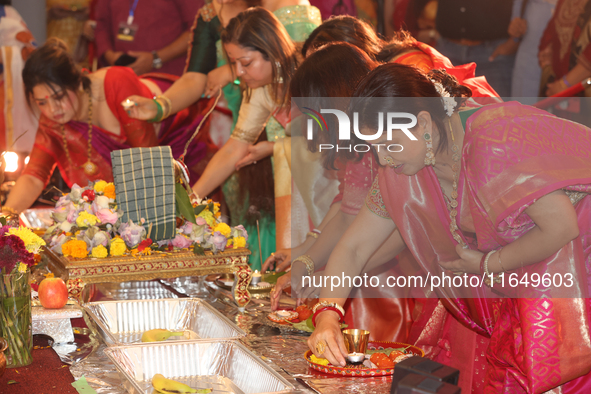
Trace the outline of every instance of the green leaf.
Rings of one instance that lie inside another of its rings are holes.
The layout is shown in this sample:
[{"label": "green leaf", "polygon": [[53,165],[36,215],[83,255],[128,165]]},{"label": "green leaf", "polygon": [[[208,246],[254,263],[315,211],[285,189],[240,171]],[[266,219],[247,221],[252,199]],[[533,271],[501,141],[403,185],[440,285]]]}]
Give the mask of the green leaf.
[{"label": "green leaf", "polygon": [[2,226],[4,226],[8,223],[7,222],[5,217],[0,217],[0,224],[1,222]]},{"label": "green leaf", "polygon": [[13,384],[18,384],[18,382],[14,380],[9,380],[7,383],[8,385]]},{"label": "green leaf", "polygon": [[202,211],[206,209],[207,206],[205,205],[198,205],[198,206],[194,208],[194,211],[195,215],[199,215]]},{"label": "green leaf", "polygon": [[200,256],[204,256],[205,255],[205,251],[203,247],[200,245],[196,243],[195,243],[193,247],[193,253],[196,255]]},{"label": "green leaf", "polygon": [[196,391],[196,393],[201,394],[207,394],[212,392],[212,389],[200,389]]},{"label": "green leaf", "polygon": [[187,192],[183,185],[178,182],[175,186],[176,196],[177,212],[178,214],[194,224],[196,224],[195,214],[189,197]]}]

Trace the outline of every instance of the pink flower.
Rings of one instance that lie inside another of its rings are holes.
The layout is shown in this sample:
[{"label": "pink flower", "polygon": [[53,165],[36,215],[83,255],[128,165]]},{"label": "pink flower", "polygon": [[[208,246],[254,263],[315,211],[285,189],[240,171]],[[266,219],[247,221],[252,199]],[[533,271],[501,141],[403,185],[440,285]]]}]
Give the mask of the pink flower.
[{"label": "pink flower", "polygon": [[200,226],[206,225],[207,223],[207,221],[202,217],[196,217],[196,224]]},{"label": "pink flower", "polygon": [[184,225],[180,228],[180,231],[185,234],[191,234],[191,233],[193,229],[193,223],[186,221]]},{"label": "pink flower", "polygon": [[174,247],[179,248],[187,248],[191,246],[192,242],[192,241],[181,234],[177,234],[175,238],[173,239],[171,243]]},{"label": "pink flower", "polygon": [[144,227],[139,225],[134,224],[131,220],[129,222],[121,225],[119,232],[121,237],[129,248],[134,248],[143,240],[146,235],[146,231]]},{"label": "pink flower", "polygon": [[96,214],[97,218],[99,219],[101,223],[105,223],[114,224],[117,222],[118,218],[118,213],[114,212],[109,209],[100,209]]},{"label": "pink flower", "polygon": [[226,247],[227,241],[226,237],[222,235],[219,231],[216,231],[211,238],[210,241],[214,246],[217,252],[218,251],[224,251],[225,247]]}]

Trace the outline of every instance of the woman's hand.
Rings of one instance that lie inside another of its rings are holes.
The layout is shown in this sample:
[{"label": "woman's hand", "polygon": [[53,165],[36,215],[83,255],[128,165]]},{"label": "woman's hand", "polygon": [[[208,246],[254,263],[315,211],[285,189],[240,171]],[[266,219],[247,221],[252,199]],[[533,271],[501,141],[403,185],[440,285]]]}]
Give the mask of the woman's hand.
[{"label": "woman's hand", "polygon": [[[308,300],[314,300],[319,298],[322,287],[309,286],[302,288],[297,297],[297,302],[296,306],[302,305]],[[320,277],[320,280],[315,282],[313,277],[311,279],[311,284],[318,283],[322,283],[323,270],[322,272],[318,272],[314,273],[314,277]]]},{"label": "woman's hand", "polygon": [[561,79],[558,80],[547,84],[546,95],[548,97],[552,96],[561,92],[567,89],[567,87]]},{"label": "woman's hand", "polygon": [[232,70],[229,65],[223,65],[209,72],[207,76],[207,82],[206,89],[204,95],[208,98],[217,95],[218,91],[225,86],[230,83],[234,81]]},{"label": "woman's hand", "polygon": [[326,358],[332,365],[344,367],[346,364],[346,359],[347,353],[342,333],[340,327],[339,317],[337,313],[329,310],[330,311],[324,311],[318,314],[316,320],[316,327],[314,331],[307,341],[309,347],[316,357],[322,358]]},{"label": "woman's hand", "polygon": [[271,254],[265,261],[261,268],[261,272],[266,272],[271,269],[277,272],[282,272],[291,266],[291,249],[281,249],[276,252]]},{"label": "woman's hand", "polygon": [[510,23],[508,30],[509,35],[516,38],[520,38],[524,36],[527,31],[527,21],[524,19],[519,17],[515,17]]},{"label": "woman's hand", "polygon": [[263,141],[253,145],[248,146],[248,153],[246,156],[236,163],[236,170],[251,164],[256,164],[257,161],[272,155],[273,153],[274,142],[270,141]]},{"label": "woman's hand", "polygon": [[270,294],[271,304],[271,308],[273,311],[278,309],[280,298],[283,292],[283,290],[291,285],[291,272],[288,273],[278,278],[277,282]]},{"label": "woman's hand", "polygon": [[136,95],[131,96],[126,99],[132,101],[136,104],[134,106],[127,110],[129,117],[142,120],[146,120],[153,119],[157,114],[157,106],[154,100],[142,96]]},{"label": "woman's hand", "polygon": [[548,66],[552,66],[552,49],[551,45],[548,45],[547,47],[539,51],[538,56],[538,58],[539,64],[542,69]]},{"label": "woman's hand", "polygon": [[460,245],[456,245],[456,251],[460,258],[456,260],[448,262],[440,263],[440,266],[446,270],[456,273],[480,274],[480,263],[483,253],[475,250],[465,249]]}]

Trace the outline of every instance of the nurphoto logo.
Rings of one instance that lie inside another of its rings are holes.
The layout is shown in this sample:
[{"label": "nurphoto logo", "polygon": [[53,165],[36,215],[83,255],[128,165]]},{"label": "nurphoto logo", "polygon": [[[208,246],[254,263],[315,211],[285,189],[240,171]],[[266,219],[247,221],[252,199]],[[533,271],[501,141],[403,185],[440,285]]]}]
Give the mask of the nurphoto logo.
[{"label": "nurphoto logo", "polygon": [[[359,131],[359,116],[358,112],[353,112],[353,133],[359,139],[365,141],[375,141],[381,138],[384,132],[384,124],[386,124],[386,131],[387,141],[392,141],[392,130],[400,130],[411,140],[415,141],[418,139],[408,130],[417,125],[417,119],[415,115],[403,112],[378,112],[378,126],[376,132],[372,134],[364,134]],[[351,122],[348,115],[344,111],[333,109],[320,109],[320,112],[308,107],[303,107],[303,114],[310,117],[307,121],[307,139],[312,141],[314,123],[317,124],[321,132],[328,131],[328,126],[323,114],[331,114],[337,116],[338,126],[338,141],[351,141]],[[367,144],[359,144],[342,146],[330,144],[319,144],[319,151],[334,149],[338,151],[345,150],[359,152],[368,152],[372,146],[379,152],[382,147],[393,153],[400,152],[403,150],[403,146],[399,144],[373,143]],[[406,118],[409,122],[398,123]]]}]

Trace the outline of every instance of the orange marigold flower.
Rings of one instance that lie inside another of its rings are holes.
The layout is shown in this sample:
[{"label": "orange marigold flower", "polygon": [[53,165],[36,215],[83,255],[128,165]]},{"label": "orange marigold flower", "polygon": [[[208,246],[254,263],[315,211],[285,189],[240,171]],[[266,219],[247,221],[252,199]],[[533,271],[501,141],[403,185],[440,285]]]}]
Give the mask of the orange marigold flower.
[{"label": "orange marigold flower", "polygon": [[67,257],[82,258],[86,258],[88,255],[87,245],[85,241],[79,240],[70,240],[62,245],[62,254]]},{"label": "orange marigold flower", "polygon": [[113,183],[108,183],[104,188],[103,193],[106,197],[114,199],[116,199],[116,196],[115,187]]}]

